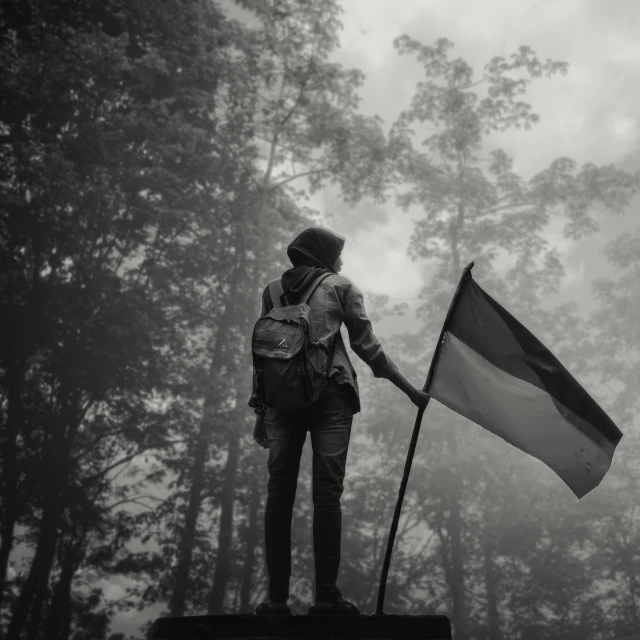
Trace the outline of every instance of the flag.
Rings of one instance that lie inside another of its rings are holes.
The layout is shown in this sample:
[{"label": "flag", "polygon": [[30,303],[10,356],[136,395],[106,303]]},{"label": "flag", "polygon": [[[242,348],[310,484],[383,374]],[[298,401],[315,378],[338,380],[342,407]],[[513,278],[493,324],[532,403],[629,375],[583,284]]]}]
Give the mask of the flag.
[{"label": "flag", "polygon": [[426,391],[439,402],[546,464],[581,498],[598,485],[610,467],[614,451],[623,434],[607,415],[545,346],[474,281],[469,271],[466,281],[462,280],[444,326],[432,373]]}]

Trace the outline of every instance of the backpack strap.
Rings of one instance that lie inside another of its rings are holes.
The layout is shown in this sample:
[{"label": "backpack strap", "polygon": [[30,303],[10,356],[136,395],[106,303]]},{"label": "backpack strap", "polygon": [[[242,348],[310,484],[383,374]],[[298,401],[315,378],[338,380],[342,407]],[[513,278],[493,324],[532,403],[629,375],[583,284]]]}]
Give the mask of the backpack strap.
[{"label": "backpack strap", "polygon": [[300,303],[306,303],[320,283],[323,280],[333,274],[331,273],[325,273],[318,276],[311,286],[303,296]]},{"label": "backpack strap", "polygon": [[281,308],[280,298],[283,292],[280,278],[269,283],[268,287],[272,303],[274,308]]},{"label": "backpack strap", "polygon": [[[269,283],[268,288],[274,308],[282,308],[281,299],[283,292],[281,280],[280,278]],[[333,274],[331,272],[319,275],[302,297],[300,304],[306,303],[322,280]]]},{"label": "backpack strap", "polygon": [[[282,307],[280,299],[283,293],[281,279],[276,279],[268,284],[269,291],[274,308],[280,308]],[[320,283],[333,273],[324,273],[317,277],[316,279],[302,297],[301,303],[306,303]],[[329,352],[329,358],[325,375],[328,379],[331,369],[334,357],[337,338],[336,334]]]},{"label": "backpack strap", "polygon": [[[326,273],[319,276],[308,290],[303,296],[301,303],[306,303],[322,280],[333,274],[331,273]],[[324,377],[328,380],[333,362],[337,340],[337,334],[333,341],[329,351],[329,358],[327,363],[327,367],[325,372]]]}]

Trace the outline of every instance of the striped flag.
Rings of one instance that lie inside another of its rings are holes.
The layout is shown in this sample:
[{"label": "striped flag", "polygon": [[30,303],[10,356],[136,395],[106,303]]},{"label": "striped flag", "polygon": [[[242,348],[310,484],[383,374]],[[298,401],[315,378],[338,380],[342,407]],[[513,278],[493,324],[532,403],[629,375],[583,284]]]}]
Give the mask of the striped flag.
[{"label": "striped flag", "polygon": [[607,415],[545,346],[476,283],[468,272],[466,281],[461,283],[444,326],[432,373],[426,391],[439,402],[483,427],[546,464],[581,498],[598,485],[610,467],[614,451],[623,434]]}]

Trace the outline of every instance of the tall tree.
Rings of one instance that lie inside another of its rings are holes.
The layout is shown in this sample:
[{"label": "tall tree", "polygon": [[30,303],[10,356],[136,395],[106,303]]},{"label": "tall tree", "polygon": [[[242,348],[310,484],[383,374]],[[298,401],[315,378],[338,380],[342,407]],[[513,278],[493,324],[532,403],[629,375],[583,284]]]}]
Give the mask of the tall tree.
[{"label": "tall tree", "polygon": [[640,271],[640,231],[635,227],[613,239],[605,249],[605,256],[615,271],[611,277],[596,279],[591,287],[599,305],[590,318],[590,324],[594,333],[590,342],[588,359],[596,381],[609,393],[605,407],[617,421],[626,436],[609,473],[613,476],[606,493],[594,506],[590,523],[598,553],[593,555],[592,568],[596,575],[616,585],[615,598],[607,593],[606,606],[611,625],[616,634],[622,636],[634,633],[640,623],[640,556],[638,552],[638,526],[640,522],[636,498],[638,486],[638,453],[637,436],[639,428],[637,416],[640,405],[636,391],[640,377],[640,360],[638,326],[640,303],[640,288],[637,281]]},{"label": "tall tree", "polygon": [[[439,262],[434,279],[422,294],[430,299],[420,310],[426,322],[423,335],[436,335],[465,262],[475,258],[479,276],[490,291],[499,289],[509,308],[526,323],[539,303],[540,295],[556,290],[564,271],[557,254],[542,235],[553,214],[567,218],[564,234],[577,239],[596,229],[590,212],[599,204],[616,213],[622,212],[639,186],[637,177],[610,166],[599,168],[587,163],[576,175],[574,162],[562,157],[527,182],[512,171],[512,160],[500,149],[490,152],[491,162],[487,173],[481,169],[479,155],[484,137],[494,131],[515,127],[528,129],[539,120],[530,105],[517,98],[525,93],[530,80],[511,76],[524,73],[533,78],[566,72],[567,64],[548,60],[543,64],[529,47],[522,47],[508,59],[497,57],[491,59],[477,79],[471,66],[460,58],[449,60],[448,53],[454,44],[445,39],[438,39],[432,47],[403,35],[394,42],[399,54],[415,56],[424,68],[424,80],[419,84],[408,109],[395,122],[390,133],[390,146],[396,154],[394,178],[408,186],[396,201],[406,210],[412,206],[424,212],[411,238],[409,251],[413,259],[428,258]],[[447,551],[442,561],[446,563],[456,638],[465,640],[469,637],[465,577],[463,502],[465,490],[464,462],[468,454],[460,448],[455,429],[445,431],[451,466],[444,506],[448,514],[445,521]],[[507,251],[516,261],[499,288],[490,266],[501,250]],[[436,131],[422,140],[419,152],[413,140],[420,137],[415,130],[426,123]],[[475,87],[486,85],[487,95],[480,100]]]},{"label": "tall tree", "polygon": [[[250,303],[242,309],[225,302],[225,322],[218,324],[210,378],[220,366],[223,344],[229,345],[226,335],[235,327],[251,332],[246,320],[255,316],[255,300],[259,300],[265,275],[272,272],[275,262],[268,249],[283,241],[274,231],[280,227],[288,233],[311,222],[305,215],[295,215],[296,207],[282,206],[292,192],[293,182],[305,180],[311,192],[330,180],[339,184],[345,197],[353,200],[378,189],[375,171],[380,171],[384,138],[377,118],[365,118],[357,113],[357,89],[362,81],[361,73],[327,62],[336,45],[339,8],[336,2],[324,3],[321,9],[311,3],[290,1],[286,2],[238,2],[258,19],[258,27],[249,30],[238,44],[246,56],[244,73],[238,83],[257,107],[252,120],[260,152],[261,170],[249,166],[255,187],[248,215],[234,220],[239,232],[233,244],[237,265],[231,295],[237,296],[237,284],[250,278],[253,286],[245,294]],[[236,426],[230,426],[227,445],[228,456],[213,582],[207,605],[210,614],[224,611],[224,596],[229,578],[228,562],[232,541],[232,519],[239,436]],[[175,585],[170,606],[171,615],[180,615],[184,610],[190,551],[199,507],[198,492],[194,489],[187,512],[180,559],[175,571]],[[208,449],[207,431],[211,431],[217,404],[210,396],[205,403],[211,410],[203,419],[201,435],[203,439],[192,473],[193,488],[200,483]],[[243,368],[250,361],[247,343],[243,342],[244,352]],[[284,227],[282,216],[287,209],[294,214],[288,216],[289,227]],[[244,384],[239,381],[239,388],[251,388],[245,374]],[[231,137],[226,137],[229,147],[238,145]]]},{"label": "tall tree", "polygon": [[[45,601],[70,487],[80,473],[73,462],[86,445],[112,440],[98,477],[115,465],[113,443],[143,444],[116,464],[124,464],[149,445],[154,436],[142,435],[125,419],[120,429],[102,430],[101,409],[106,404],[113,414],[134,414],[163,383],[156,369],[172,339],[171,322],[176,306],[193,304],[194,278],[211,278],[219,266],[205,250],[222,236],[226,211],[216,196],[216,181],[229,179],[231,163],[225,148],[213,142],[215,98],[219,82],[222,41],[219,12],[207,2],[192,3],[187,10],[178,3],[86,3],[78,5],[29,2],[4,4],[2,49],[3,69],[0,111],[2,131],[2,188],[7,204],[2,213],[3,274],[2,309],[18,321],[2,339],[2,393],[9,401],[8,419],[3,421],[2,536],[0,555],[3,588],[14,529],[21,515],[18,497],[36,481],[29,507],[40,510],[34,558],[14,610],[7,637],[18,637],[28,617],[32,622],[28,635],[33,636]],[[20,449],[18,442],[29,442],[30,450]],[[29,455],[30,472],[22,461]],[[26,421],[26,411],[38,419]]]}]

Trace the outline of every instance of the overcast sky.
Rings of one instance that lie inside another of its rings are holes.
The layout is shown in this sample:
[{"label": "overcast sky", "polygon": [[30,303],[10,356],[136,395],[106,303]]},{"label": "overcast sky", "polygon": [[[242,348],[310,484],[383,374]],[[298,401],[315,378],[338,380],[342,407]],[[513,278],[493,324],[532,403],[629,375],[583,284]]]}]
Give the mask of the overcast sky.
[{"label": "overcast sky", "polygon": [[[501,147],[514,158],[514,170],[527,180],[562,155],[575,160],[579,167],[588,161],[600,166],[612,163],[628,169],[640,168],[636,156],[639,148],[640,78],[640,3],[635,0],[536,0],[484,0],[341,0],[344,8],[341,48],[334,58],[340,63],[361,69],[367,76],[361,95],[363,112],[382,115],[387,129],[408,103],[421,76],[420,66],[408,56],[400,57],[393,48],[393,38],[405,33],[425,44],[433,44],[438,37],[446,37],[456,45],[449,56],[461,56],[479,73],[492,56],[508,56],[523,44],[531,47],[543,61],[548,58],[569,63],[568,75],[534,79],[525,97],[541,120],[530,132],[516,130],[493,134],[487,141],[488,149]],[[406,253],[416,213],[405,213],[390,202],[382,206],[364,202],[347,216],[345,207],[328,191],[316,198],[318,209],[336,212],[330,227],[348,236],[342,273],[364,290],[400,298],[416,296],[431,270],[423,262],[412,263]],[[567,275],[562,293],[548,303],[570,298],[576,300],[586,312],[593,305],[589,282],[609,272],[600,251],[605,243],[625,229],[637,228],[637,200],[623,219],[604,213],[601,235],[575,243],[561,237],[562,220],[552,224],[546,238],[560,250]],[[398,329],[387,321],[378,325],[381,335]],[[463,256],[463,265],[475,257]]]}]

